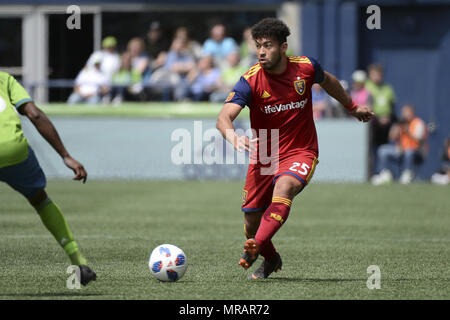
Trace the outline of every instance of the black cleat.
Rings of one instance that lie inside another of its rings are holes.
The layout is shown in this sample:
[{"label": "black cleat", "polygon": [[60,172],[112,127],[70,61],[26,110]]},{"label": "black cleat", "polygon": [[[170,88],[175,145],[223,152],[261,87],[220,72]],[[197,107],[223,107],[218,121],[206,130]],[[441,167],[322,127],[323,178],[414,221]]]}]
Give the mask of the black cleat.
[{"label": "black cleat", "polygon": [[255,262],[259,255],[259,246],[257,242],[253,238],[247,240],[244,245],[244,252],[241,258],[240,259],[239,264],[245,269],[247,269]]},{"label": "black cleat", "polygon": [[89,282],[97,280],[96,279],[96,273],[89,267],[85,265],[81,265],[79,266],[80,272],[80,283],[84,286],[86,286]]},{"label": "black cleat", "polygon": [[277,252],[274,257],[269,261],[268,261],[264,259],[262,263],[249,277],[249,279],[263,279],[268,278],[271,273],[282,269],[282,261],[280,256]]}]

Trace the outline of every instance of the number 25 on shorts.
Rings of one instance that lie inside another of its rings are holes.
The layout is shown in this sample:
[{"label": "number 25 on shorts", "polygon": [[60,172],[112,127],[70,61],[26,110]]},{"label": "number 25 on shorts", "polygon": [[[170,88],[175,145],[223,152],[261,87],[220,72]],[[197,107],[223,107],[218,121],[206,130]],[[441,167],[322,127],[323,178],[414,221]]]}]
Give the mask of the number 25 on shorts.
[{"label": "number 25 on shorts", "polygon": [[319,162],[317,158],[314,158],[314,159],[311,167],[308,163],[302,162],[293,162],[291,167],[288,169],[295,172],[305,177],[306,183],[310,183],[309,182],[314,174],[315,168],[318,163]]},{"label": "number 25 on shorts", "polygon": [[[294,162],[292,166],[288,169],[295,172],[297,172],[302,175],[307,175],[308,171],[310,168],[310,166],[308,164],[304,163]],[[299,169],[297,168],[300,167]]]}]

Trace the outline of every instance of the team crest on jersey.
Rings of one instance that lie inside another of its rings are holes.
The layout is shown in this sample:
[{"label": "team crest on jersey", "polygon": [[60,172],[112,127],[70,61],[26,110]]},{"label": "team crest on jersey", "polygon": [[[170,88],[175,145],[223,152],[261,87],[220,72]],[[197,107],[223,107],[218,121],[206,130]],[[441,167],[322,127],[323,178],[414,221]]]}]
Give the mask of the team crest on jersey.
[{"label": "team crest on jersey", "polygon": [[235,94],[235,92],[230,92],[225,101],[226,102],[228,102],[232,100]]},{"label": "team crest on jersey", "polygon": [[303,95],[303,94],[305,91],[306,84],[305,80],[301,79],[301,80],[294,81],[294,87],[296,91],[299,95]]}]

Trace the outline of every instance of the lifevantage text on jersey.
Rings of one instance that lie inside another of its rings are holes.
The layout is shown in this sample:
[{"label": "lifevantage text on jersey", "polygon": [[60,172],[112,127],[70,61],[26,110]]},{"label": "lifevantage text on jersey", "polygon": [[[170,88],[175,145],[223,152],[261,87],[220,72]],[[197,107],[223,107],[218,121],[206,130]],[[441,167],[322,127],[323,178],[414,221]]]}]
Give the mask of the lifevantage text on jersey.
[{"label": "lifevantage text on jersey", "polygon": [[301,108],[301,109],[304,108],[308,101],[307,97],[306,99],[300,101],[292,102],[285,104],[280,104],[272,106],[273,105],[268,105],[264,107],[264,112],[267,114],[275,113],[283,111]]}]

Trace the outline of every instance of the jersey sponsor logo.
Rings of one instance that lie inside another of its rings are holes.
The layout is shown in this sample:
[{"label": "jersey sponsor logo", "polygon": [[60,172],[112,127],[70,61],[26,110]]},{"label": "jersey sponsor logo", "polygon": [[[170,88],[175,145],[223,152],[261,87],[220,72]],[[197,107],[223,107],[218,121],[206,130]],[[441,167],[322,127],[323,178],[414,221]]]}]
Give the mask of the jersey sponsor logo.
[{"label": "jersey sponsor logo", "polygon": [[294,87],[296,91],[299,95],[304,95],[302,94],[306,91],[305,90],[306,85],[305,80],[301,79],[301,80],[294,81]]},{"label": "jersey sponsor logo", "polygon": [[266,98],[270,98],[271,97],[270,93],[268,93],[265,89],[261,96],[261,98],[264,98],[262,99]]},{"label": "jersey sponsor logo", "polygon": [[286,104],[273,105],[275,106],[270,105],[264,106],[264,112],[267,114],[275,113],[288,110],[297,109],[303,109],[309,100],[306,97],[306,99],[299,101],[295,102],[291,102]]},{"label": "jersey sponsor logo", "polygon": [[226,102],[228,102],[232,100],[235,94],[235,92],[230,92],[225,101]]}]

